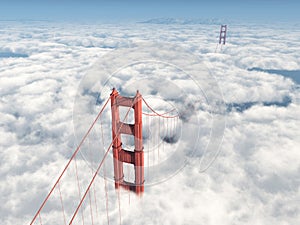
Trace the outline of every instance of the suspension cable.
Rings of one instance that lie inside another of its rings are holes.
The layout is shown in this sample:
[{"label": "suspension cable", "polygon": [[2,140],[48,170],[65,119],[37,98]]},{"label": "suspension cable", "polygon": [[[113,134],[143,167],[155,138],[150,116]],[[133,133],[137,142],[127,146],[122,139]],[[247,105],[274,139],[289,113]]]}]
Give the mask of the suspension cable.
[{"label": "suspension cable", "polygon": [[[117,136],[112,140],[112,141],[106,151],[95,173],[86,190],[77,207],[69,223],[69,225],[71,225],[81,206],[92,185],[102,166],[110,150],[113,145],[113,143],[117,137]],[[132,104],[129,108],[123,120],[124,121],[126,119],[129,114],[130,110],[133,106],[134,104],[134,100]],[[121,131],[121,129],[124,124],[122,123],[117,132],[117,134]]]},{"label": "suspension cable", "polygon": [[156,115],[151,114],[147,114],[143,113],[144,115],[153,116],[159,116],[165,118],[172,118],[179,117],[179,116],[178,114],[174,116],[165,116],[165,114],[169,113],[175,110],[176,109],[172,109],[171,111],[161,114],[157,113],[146,101],[144,98],[142,98],[147,107]]},{"label": "suspension cable", "polygon": [[50,197],[52,193],[58,184],[64,174],[68,168],[73,159],[77,154],[85,140],[94,126],[104,110],[108,103],[110,99],[109,97],[100,111],[91,125],[87,132],[84,136],[73,154],[65,167],[57,180],[52,188],[48,194],[37,212],[32,220],[30,224],[31,225],[33,224],[37,217],[40,213],[47,201]]}]

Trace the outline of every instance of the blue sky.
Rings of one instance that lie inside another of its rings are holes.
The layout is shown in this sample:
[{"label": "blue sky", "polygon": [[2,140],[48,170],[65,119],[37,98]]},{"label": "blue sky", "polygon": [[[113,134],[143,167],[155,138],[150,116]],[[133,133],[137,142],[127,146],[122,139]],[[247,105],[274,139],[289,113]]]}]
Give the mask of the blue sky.
[{"label": "blue sky", "polygon": [[29,0],[25,1],[19,0],[0,0],[0,20],[28,19],[37,20],[113,20],[139,20],[162,17],[187,18],[221,18],[237,20],[266,21],[300,21],[300,16],[298,11],[300,7],[299,1],[295,0],[257,0],[247,1],[229,0],[225,1],[219,0],[198,1],[192,0],[180,0],[176,1],[166,0],[139,1],[135,0],[88,0],[84,1],[76,0]]}]

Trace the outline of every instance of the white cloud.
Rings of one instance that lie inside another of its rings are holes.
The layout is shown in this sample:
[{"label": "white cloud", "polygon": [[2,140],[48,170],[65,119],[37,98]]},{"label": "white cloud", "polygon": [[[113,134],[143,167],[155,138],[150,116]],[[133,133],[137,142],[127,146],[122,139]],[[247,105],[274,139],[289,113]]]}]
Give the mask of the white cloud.
[{"label": "white cloud", "polygon": [[[100,107],[96,102],[103,80],[93,84],[95,78],[81,80],[90,67],[114,48],[129,46],[136,47],[136,43],[147,40],[161,42],[169,42],[186,48],[202,60],[216,78],[223,92],[226,103],[233,107],[227,114],[227,125],[219,157],[206,172],[199,172],[199,161],[204,152],[198,151],[193,155],[184,147],[180,153],[189,160],[189,164],[165,182],[147,187],[143,199],[138,199],[131,192],[129,201],[129,193],[121,191],[122,224],[288,224],[296,224],[300,215],[299,170],[300,122],[299,89],[294,82],[281,76],[264,72],[246,70],[255,67],[269,69],[300,70],[300,48],[297,31],[285,28],[236,25],[229,26],[228,41],[222,52],[214,53],[218,35],[219,26],[201,24],[186,26],[179,25],[165,26],[146,24],[111,25],[51,24],[29,24],[1,22],[4,30],[0,38],[1,47],[0,52],[26,53],[29,57],[0,58],[0,118],[0,202],[0,215],[4,224],[28,224],[44,198],[57,178],[80,139],[80,133],[86,130]],[[121,91],[126,94],[135,93],[136,86],[147,96],[155,95],[169,99],[183,112],[187,104],[195,102],[191,93],[197,94],[197,89],[184,73],[160,63],[140,64],[121,69],[110,84],[129,87]],[[208,143],[211,115],[205,111],[205,96],[198,95],[202,100],[193,106],[195,110],[189,115],[191,132],[182,134],[179,146],[191,146],[190,135],[200,132],[202,148]],[[75,128],[78,133],[74,135],[72,120],[74,99],[80,87],[92,87],[83,95],[90,104],[80,110],[85,113]],[[64,178],[61,185],[66,212],[70,217],[73,204],[73,193],[78,193],[73,169],[69,178]],[[108,181],[109,215],[111,224],[119,223],[118,200],[112,182]],[[100,176],[95,180],[98,199],[98,219],[106,223],[104,181]],[[92,144],[84,143],[84,154],[90,154],[92,149],[97,149],[101,144],[97,137],[100,128],[99,124],[89,140]],[[56,203],[51,206],[57,210],[43,216],[50,219],[61,217],[59,194],[55,193]],[[88,178],[83,171],[90,170],[82,159],[78,158],[79,175],[85,185]],[[105,136],[110,137],[109,123],[110,112],[106,111],[103,117]],[[152,52],[153,56],[165,56],[165,61],[176,59],[176,55],[169,55],[165,52]],[[108,176],[112,178],[112,160],[110,155],[106,167]],[[147,54],[141,52],[123,57],[139,56],[142,60]],[[195,112],[203,127],[198,131]],[[173,170],[178,161],[163,168]],[[249,103],[253,104],[241,111],[236,109]],[[165,107],[162,103],[155,108],[162,112]],[[161,151],[161,160],[167,157],[168,153]],[[160,177],[168,175],[166,171],[158,171]],[[280,105],[287,97],[291,100],[286,105]],[[110,94],[108,88],[101,96],[101,101],[105,100],[103,94]],[[175,147],[165,143],[165,150]],[[155,167],[149,177],[155,177]],[[91,74],[97,75],[98,71],[94,69]],[[167,78],[157,86],[161,78]],[[99,161],[100,155],[92,157]],[[90,219],[88,210],[85,215]],[[105,65],[97,65],[106,69]],[[204,84],[203,89],[209,90]]]}]

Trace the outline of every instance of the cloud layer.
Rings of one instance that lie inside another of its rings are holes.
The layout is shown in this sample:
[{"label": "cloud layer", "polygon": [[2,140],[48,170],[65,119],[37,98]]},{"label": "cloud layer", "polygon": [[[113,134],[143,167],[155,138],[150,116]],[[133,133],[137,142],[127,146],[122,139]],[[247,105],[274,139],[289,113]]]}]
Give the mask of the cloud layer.
[{"label": "cloud layer", "polygon": [[[299,221],[300,207],[299,149],[300,145],[300,89],[298,84],[290,78],[268,72],[268,70],[300,70],[300,53],[299,30],[292,26],[273,25],[269,27],[253,24],[237,24],[229,25],[227,45],[215,52],[218,35],[219,26],[211,24],[82,24],[27,22],[28,23],[1,22],[0,51],[0,115],[1,119],[0,134],[0,189],[1,197],[0,216],[4,224],[28,224],[65,165],[80,139],[80,128],[73,126],[73,107],[84,77],[105,54],[119,47],[134,47],[136,43],[148,41],[159,43],[167,42],[185,48],[204,62],[221,87],[227,109],[226,127],[220,153],[210,168],[203,173],[199,165],[203,152],[199,151],[194,154],[181,150],[189,163],[174,176],[162,183],[146,187],[144,197],[140,200],[133,195],[124,191],[120,193],[122,217],[122,224],[295,224]],[[132,79],[140,74],[153,78],[153,74],[170,78],[170,82],[160,83],[165,87],[169,87],[164,97],[171,100],[178,92],[172,87],[176,85],[193,93],[193,85],[176,69],[159,64],[143,65],[138,64],[119,71],[112,80],[112,84],[121,86],[125,83],[129,89],[120,90],[126,95],[136,91],[129,88],[131,83],[136,81],[145,95],[161,97],[156,93],[163,93],[165,89],[155,86],[155,79],[142,83]],[[181,107],[190,104],[195,111],[189,115],[189,111],[182,113],[192,122],[194,112],[203,125],[200,140],[204,147],[208,142],[210,114],[205,111],[204,97],[196,105],[192,96],[186,95],[177,99],[178,109],[184,111]],[[85,95],[93,104],[83,110],[89,115],[82,121],[82,132],[86,129],[104,100],[104,93],[109,94],[110,90],[103,90],[99,97],[101,85],[95,84],[94,89],[86,90]],[[112,181],[107,181],[109,217],[111,224],[119,224],[118,199]],[[104,180],[98,176],[96,189],[99,201],[98,210],[98,219],[106,224]],[[66,211],[73,206],[67,204],[68,194],[75,190],[74,183],[61,188],[66,197],[65,204]],[[61,217],[60,208],[44,216],[50,219]],[[168,104],[164,102],[155,105],[158,100],[152,99],[157,110],[161,112]],[[186,133],[179,138],[183,146],[191,140]],[[88,170],[85,161],[79,156],[78,167]],[[110,137],[109,122],[104,123],[105,134]],[[108,177],[111,172],[111,161],[106,166]],[[109,121],[110,114],[108,110],[104,116],[104,121]],[[169,154],[161,151],[161,161]],[[166,143],[166,148],[172,149],[172,144]],[[248,69],[261,67],[261,71]],[[94,148],[86,145],[85,148],[90,150]],[[169,167],[176,168],[176,162]],[[183,126],[185,118],[181,118]]]}]

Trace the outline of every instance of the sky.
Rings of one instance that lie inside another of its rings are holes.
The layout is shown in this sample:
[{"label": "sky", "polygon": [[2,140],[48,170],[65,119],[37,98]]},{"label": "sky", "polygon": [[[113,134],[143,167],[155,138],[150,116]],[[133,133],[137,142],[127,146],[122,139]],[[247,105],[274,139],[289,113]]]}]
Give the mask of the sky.
[{"label": "sky", "polygon": [[160,17],[193,18],[217,18],[226,19],[268,22],[277,21],[299,21],[300,17],[298,10],[300,6],[299,1],[293,0],[284,1],[282,0],[263,0],[243,1],[231,0],[223,1],[219,0],[203,1],[188,0],[184,1],[180,0],[176,1],[167,0],[161,1],[156,0],[148,1],[127,0],[125,1],[116,0],[104,1],[89,0],[85,1],[73,0],[64,0],[60,1],[56,0],[46,0],[42,1],[32,0],[27,1],[15,0],[2,0],[0,3],[0,20],[57,20],[62,21],[66,20],[85,21],[101,20],[116,21],[141,20]]}]

